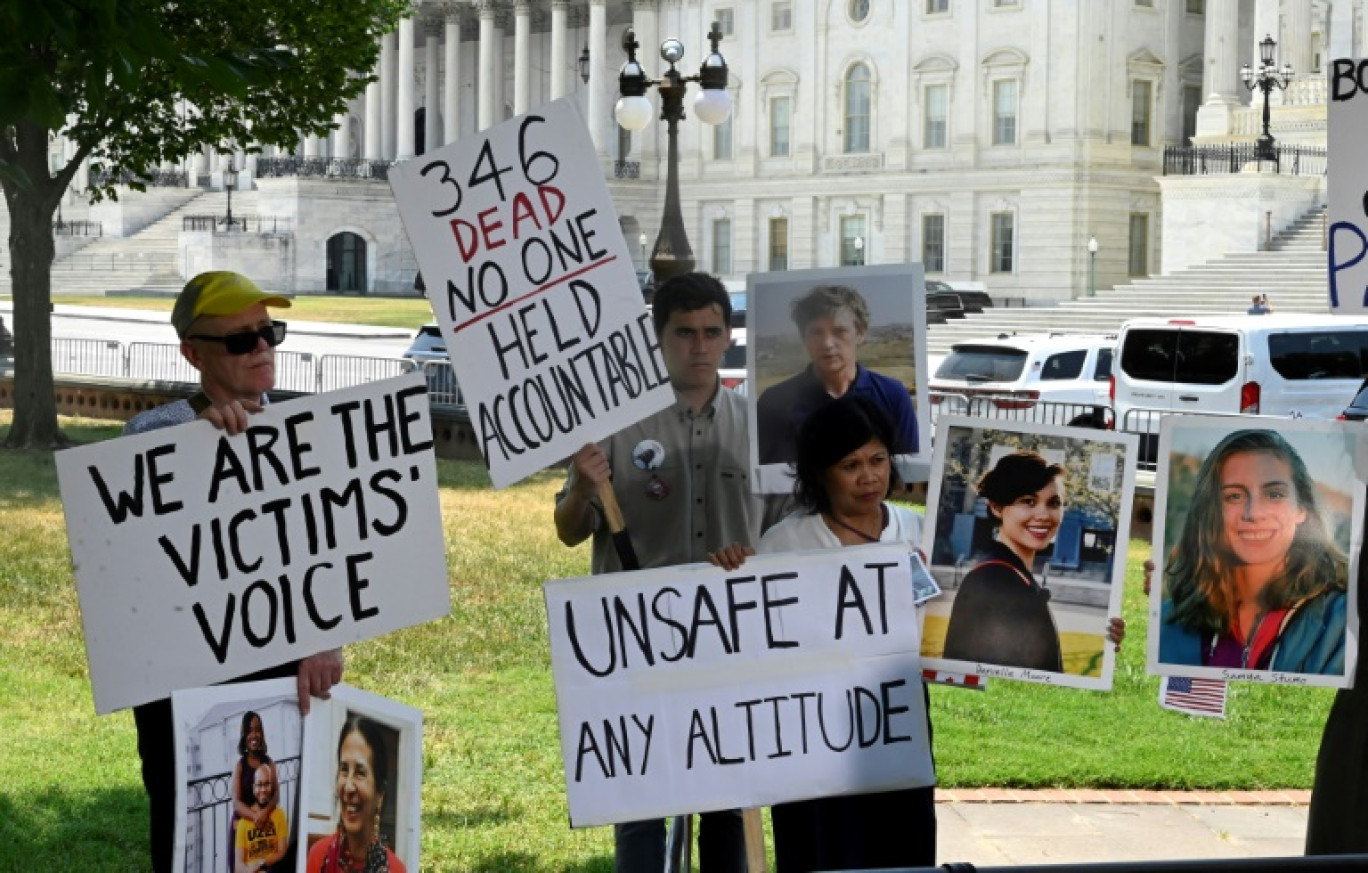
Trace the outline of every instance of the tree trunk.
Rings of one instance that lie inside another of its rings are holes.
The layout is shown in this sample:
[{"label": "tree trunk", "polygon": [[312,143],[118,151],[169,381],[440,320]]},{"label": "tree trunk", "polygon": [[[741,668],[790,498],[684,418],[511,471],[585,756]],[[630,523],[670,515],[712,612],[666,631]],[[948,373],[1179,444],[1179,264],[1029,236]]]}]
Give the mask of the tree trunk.
[{"label": "tree trunk", "polygon": [[10,247],[14,326],[14,421],[5,443],[8,448],[51,449],[67,445],[67,439],[58,426],[51,351],[51,271],[55,249],[52,220],[60,190],[50,177],[47,165],[47,131],[27,120],[16,125],[16,162],[31,182],[24,186],[7,177],[3,183],[10,216]]}]

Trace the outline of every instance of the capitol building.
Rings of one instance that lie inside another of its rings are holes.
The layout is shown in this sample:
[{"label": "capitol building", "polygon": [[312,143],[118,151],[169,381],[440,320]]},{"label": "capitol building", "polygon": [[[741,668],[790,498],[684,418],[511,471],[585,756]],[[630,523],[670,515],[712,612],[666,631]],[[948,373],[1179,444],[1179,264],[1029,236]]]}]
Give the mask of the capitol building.
[{"label": "capitol building", "polygon": [[[736,284],[758,271],[917,261],[931,278],[979,285],[997,297],[1040,303],[1077,298],[1089,289],[1090,241],[1095,284],[1105,287],[1187,266],[1230,251],[1256,250],[1266,236],[1325,204],[1326,59],[1366,54],[1368,0],[441,0],[422,0],[384,41],[372,83],[336,118],[331,136],[302,138],[293,151],[225,145],[162,168],[175,194],[155,188],[88,208],[107,246],[181,210],[174,272],[233,267],[290,292],[414,293],[421,280],[384,175],[388,167],[566,95],[580,102],[630,249],[643,269],[661,222],[666,170],[665,125],[657,120],[636,134],[619,127],[614,116],[624,31],[633,30],[646,74],[657,78],[669,67],[656,49],[667,36],[683,41],[682,74],[694,75],[709,51],[707,32],[718,23],[733,112],[716,127],[689,116],[679,125],[682,213],[698,266]],[[1274,67],[1291,66],[1292,78],[1268,94],[1278,161],[1252,161],[1249,150],[1262,130],[1264,93],[1247,85],[1241,67],[1260,68],[1260,41],[1276,42]],[[242,226],[191,221],[195,200],[224,186],[234,186]],[[80,214],[73,191],[67,213]]]}]

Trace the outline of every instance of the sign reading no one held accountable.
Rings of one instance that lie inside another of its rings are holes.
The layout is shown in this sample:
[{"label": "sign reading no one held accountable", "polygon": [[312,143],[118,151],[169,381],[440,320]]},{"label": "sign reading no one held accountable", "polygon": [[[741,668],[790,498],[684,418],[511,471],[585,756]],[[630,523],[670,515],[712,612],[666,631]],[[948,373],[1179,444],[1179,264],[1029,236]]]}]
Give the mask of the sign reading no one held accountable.
[{"label": "sign reading no one held accountable", "polygon": [[551,582],[544,586],[571,824],[578,827],[671,815],[934,784],[919,661],[920,636],[906,546],[872,546],[751,558],[734,573],[699,564]]},{"label": "sign reading no one held accountable", "polygon": [[1358,314],[1368,311],[1368,161],[1365,157],[1364,144],[1368,139],[1368,60],[1342,58],[1331,61],[1329,72],[1330,102],[1328,113],[1328,153],[1327,180],[1329,221],[1328,246],[1329,308],[1332,313]]},{"label": "sign reading no one held accountable", "polygon": [[586,442],[600,440],[673,402],[658,345],[592,142],[576,102],[567,98],[391,168],[388,176],[494,486],[499,489],[568,456]]},{"label": "sign reading no one held accountable", "polygon": [[232,437],[201,421],[60,452],[56,459],[78,590],[96,709],[101,714],[168,696],[174,690],[211,684],[442,616],[450,609],[428,401],[420,373],[270,406],[241,434]]}]

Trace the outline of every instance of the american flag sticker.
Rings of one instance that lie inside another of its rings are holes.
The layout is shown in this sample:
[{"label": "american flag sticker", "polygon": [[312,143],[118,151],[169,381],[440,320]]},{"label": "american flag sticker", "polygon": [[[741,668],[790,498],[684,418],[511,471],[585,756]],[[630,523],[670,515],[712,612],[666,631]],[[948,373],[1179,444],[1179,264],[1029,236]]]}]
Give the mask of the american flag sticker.
[{"label": "american flag sticker", "polygon": [[1196,716],[1225,718],[1227,683],[1222,680],[1187,677],[1171,677],[1162,677],[1159,695],[1159,704],[1163,708]]},{"label": "american flag sticker", "polygon": [[924,681],[939,684],[967,688],[975,690],[985,690],[988,682],[986,677],[953,672],[924,669],[922,674]]}]

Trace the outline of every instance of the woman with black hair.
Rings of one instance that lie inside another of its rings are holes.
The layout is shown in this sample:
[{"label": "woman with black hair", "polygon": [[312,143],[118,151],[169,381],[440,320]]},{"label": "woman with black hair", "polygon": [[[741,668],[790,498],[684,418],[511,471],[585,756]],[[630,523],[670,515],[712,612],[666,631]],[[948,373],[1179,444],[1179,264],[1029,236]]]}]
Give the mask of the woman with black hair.
[{"label": "woman with black hair", "polygon": [[986,500],[996,537],[986,556],[961,581],[952,607],[943,654],[944,658],[1063,673],[1063,660],[1058,631],[1049,608],[1049,592],[1036,581],[1032,571],[1036,553],[1052,544],[1061,522],[1065,497],[1064,469],[1033,452],[1022,451],[1005,455],[979,480],[975,491]]},{"label": "woman with black hair", "polygon": [[[892,425],[878,407],[864,398],[848,395],[813,411],[799,427],[795,468],[795,495],[799,508],[760,537],[759,554],[863,545],[876,542],[901,542],[914,549],[921,540],[922,515],[885,500],[900,483],[890,460],[898,441]],[[847,795],[778,804],[771,808],[777,873],[929,866],[935,863],[936,826],[933,788],[928,786],[857,795]],[[745,560],[744,550],[732,546],[713,554],[713,563],[733,570]]]},{"label": "woman with black hair", "polygon": [[384,727],[369,718],[353,714],[347,720],[340,734],[337,757],[336,794],[339,818],[337,832],[317,842],[309,849],[306,870],[310,873],[405,873],[405,866],[380,839],[380,820],[385,801],[390,771],[390,757]]},{"label": "woman with black hair", "polygon": [[[278,805],[278,797],[275,791],[263,806],[254,806],[256,770],[261,767],[271,768],[271,782],[274,787],[278,783],[274,763],[269,756],[261,718],[255,711],[247,711],[242,716],[237,749],[240,759],[235,765],[230,783],[231,797],[231,813],[228,845],[233,845],[240,820],[249,818],[258,827],[265,827]],[[229,857],[229,870],[233,869],[233,859]]]}]

